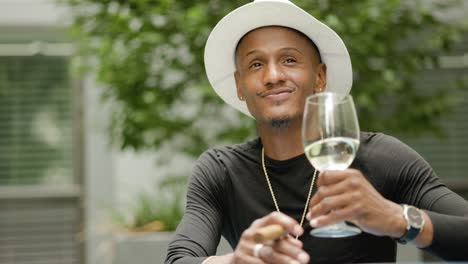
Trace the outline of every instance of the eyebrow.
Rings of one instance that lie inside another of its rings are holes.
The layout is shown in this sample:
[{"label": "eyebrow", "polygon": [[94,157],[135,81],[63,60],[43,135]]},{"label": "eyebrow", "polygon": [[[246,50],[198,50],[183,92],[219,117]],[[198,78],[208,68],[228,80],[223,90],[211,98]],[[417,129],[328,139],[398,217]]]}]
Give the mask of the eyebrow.
[{"label": "eyebrow", "polygon": [[[282,51],[286,51],[293,50],[299,52],[300,54],[304,54],[301,51],[296,48],[292,47],[286,47],[279,49]],[[246,53],[245,57],[246,57],[253,54],[257,52],[259,52],[259,50],[257,49],[250,51]]]}]

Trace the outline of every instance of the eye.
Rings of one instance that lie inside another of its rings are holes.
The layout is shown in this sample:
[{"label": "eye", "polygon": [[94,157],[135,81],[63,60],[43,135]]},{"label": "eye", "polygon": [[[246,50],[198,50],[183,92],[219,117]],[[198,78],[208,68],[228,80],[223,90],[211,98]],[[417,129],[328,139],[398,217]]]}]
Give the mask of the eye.
[{"label": "eye", "polygon": [[249,69],[254,69],[258,68],[262,66],[262,64],[258,62],[254,62],[250,64]]},{"label": "eye", "polygon": [[295,63],[297,60],[291,57],[288,57],[284,59],[284,63],[289,64]]}]

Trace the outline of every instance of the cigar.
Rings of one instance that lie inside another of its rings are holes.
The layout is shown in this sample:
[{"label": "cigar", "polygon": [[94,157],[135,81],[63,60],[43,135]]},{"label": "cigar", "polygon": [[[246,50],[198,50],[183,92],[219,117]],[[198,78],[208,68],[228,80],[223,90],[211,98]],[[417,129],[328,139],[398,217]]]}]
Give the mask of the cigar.
[{"label": "cigar", "polygon": [[269,225],[264,227],[258,228],[255,233],[253,238],[256,243],[263,243],[272,240],[276,240],[287,234],[286,230],[280,225],[276,224],[272,224],[274,225]]}]

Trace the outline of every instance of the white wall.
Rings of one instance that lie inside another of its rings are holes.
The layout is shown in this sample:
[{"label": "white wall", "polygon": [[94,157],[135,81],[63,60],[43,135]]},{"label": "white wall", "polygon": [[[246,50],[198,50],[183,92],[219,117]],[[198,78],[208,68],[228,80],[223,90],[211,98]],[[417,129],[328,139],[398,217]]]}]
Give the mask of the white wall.
[{"label": "white wall", "polygon": [[109,148],[108,137],[106,130],[109,119],[109,109],[103,106],[100,101],[100,89],[97,88],[93,78],[88,76],[84,82],[83,92],[84,142],[84,191],[84,209],[85,221],[84,226],[85,248],[85,264],[109,263],[109,256],[110,252],[109,245],[110,234],[109,215],[110,209],[114,207],[116,191],[115,180],[115,158],[117,154]]},{"label": "white wall", "polygon": [[16,26],[56,26],[62,24],[66,17],[65,8],[59,7],[54,1],[46,0],[0,0],[0,26],[7,26],[11,25]]}]

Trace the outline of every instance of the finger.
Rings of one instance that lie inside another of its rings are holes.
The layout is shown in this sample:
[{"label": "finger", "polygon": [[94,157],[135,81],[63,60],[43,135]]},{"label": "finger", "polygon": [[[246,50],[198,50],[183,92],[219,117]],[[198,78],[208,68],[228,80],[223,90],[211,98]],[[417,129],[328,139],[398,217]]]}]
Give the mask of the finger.
[{"label": "finger", "polygon": [[331,211],[336,210],[341,208],[345,208],[357,202],[352,198],[358,196],[353,194],[355,192],[346,192],[342,193],[336,195],[328,196],[319,201],[319,202],[311,207],[308,216],[312,218],[322,215],[327,214]]},{"label": "finger", "polygon": [[352,214],[357,210],[356,206],[348,206],[350,207],[336,209],[331,211],[327,214],[314,218],[310,221],[310,225],[315,228],[321,227],[337,223],[338,222],[345,220],[350,219]]},{"label": "finger", "polygon": [[[326,207],[332,206],[329,204],[333,201],[329,199],[331,198],[346,193],[349,189],[348,185],[345,180],[335,185],[331,186],[321,186],[314,195],[311,199],[309,203],[309,211],[306,216],[309,221],[313,217],[318,215],[318,212],[326,213],[331,209]],[[323,207],[324,210],[317,210]]]},{"label": "finger", "polygon": [[346,181],[340,181],[333,185],[321,186],[320,186],[310,200],[309,204],[309,208],[310,207],[317,204],[318,203],[323,199],[327,197],[336,195],[341,194],[345,192],[349,189],[348,185]]},{"label": "finger", "polygon": [[253,242],[255,233],[255,227],[254,227],[251,225],[248,229],[244,230],[244,231],[241,236],[241,241],[246,241]]},{"label": "finger", "polygon": [[274,250],[272,247],[268,246],[264,246],[260,251],[260,258],[267,263],[282,263],[286,264],[293,263],[299,264],[301,262],[299,262],[295,259],[294,259],[287,255],[282,254]]},{"label": "finger", "polygon": [[288,234],[285,239],[288,239],[289,242],[292,243],[296,246],[301,248],[303,247],[303,243],[298,239],[295,238]]},{"label": "finger", "polygon": [[298,244],[296,239],[292,238],[287,238],[278,241],[274,244],[273,249],[278,252],[284,255],[286,255],[293,259],[297,260],[300,263],[308,263],[309,259],[309,255],[302,249],[302,243]]},{"label": "finger", "polygon": [[257,264],[267,264],[260,258],[259,258],[247,255],[243,255],[239,256],[236,256],[236,260],[235,263],[240,263]]},{"label": "finger", "polygon": [[323,186],[332,185],[344,180],[345,180],[352,170],[350,169],[345,169],[347,170],[337,171],[322,171],[319,175],[317,179],[317,186]]},{"label": "finger", "polygon": [[298,236],[302,235],[303,231],[303,229],[296,220],[282,213],[278,212],[272,212],[266,216],[256,220],[252,223],[251,227],[254,231],[257,228],[273,224],[278,224],[282,226],[287,232],[294,235],[294,236]]},{"label": "finger", "polygon": [[236,263],[247,263],[262,264],[265,262],[258,257],[253,256],[256,243],[254,243],[247,241],[241,241],[238,245],[236,249],[237,254],[235,254],[235,259],[237,260],[233,262]]}]

